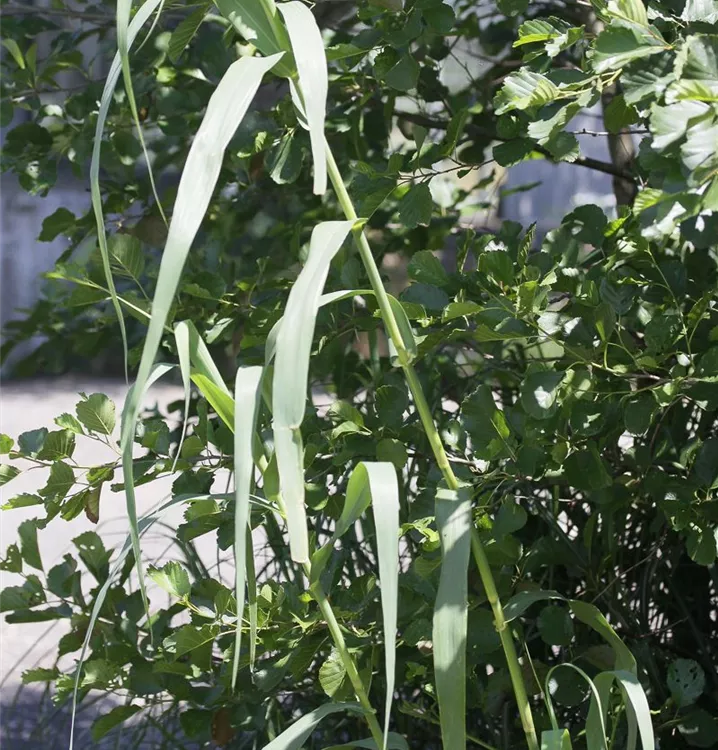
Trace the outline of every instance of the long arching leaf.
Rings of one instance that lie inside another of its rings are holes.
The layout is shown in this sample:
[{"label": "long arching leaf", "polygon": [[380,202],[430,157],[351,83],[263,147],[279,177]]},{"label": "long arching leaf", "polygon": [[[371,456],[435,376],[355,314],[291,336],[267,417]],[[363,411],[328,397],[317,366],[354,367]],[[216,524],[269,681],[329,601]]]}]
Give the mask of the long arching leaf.
[{"label": "long arching leaf", "polygon": [[299,719],[269,744],[264,746],[263,750],[299,750],[322,719],[334,713],[346,711],[363,714],[368,712],[359,703],[330,703],[312,711]]},{"label": "long arching leaf", "polygon": [[386,746],[394,690],[396,653],[395,648],[397,625],[399,557],[399,491],[395,467],[390,462],[360,462],[353,471],[347,486],[345,502],[331,539],[312,555],[310,583],[318,581],[331,557],[336,543],[354,524],[371,504],[373,510],[376,534],[385,648],[385,676],[387,688],[385,706],[384,747]]},{"label": "long arching leaf", "polygon": [[273,411],[275,444],[282,492],[285,503],[291,555],[296,562],[309,562],[308,541],[304,503],[303,451],[300,428],[304,415],[308,383],[310,353],[320,299],[331,261],[346,238],[353,225],[352,221],[335,221],[318,224],[312,234],[308,259],[291,290],[282,324],[277,337],[276,354],[273,382]]},{"label": "long arching leaf", "polygon": [[242,620],[244,611],[246,574],[245,559],[247,552],[247,529],[249,518],[250,492],[254,466],[252,455],[252,443],[256,425],[260,401],[260,387],[263,369],[257,366],[238,369],[235,381],[234,441],[235,522],[234,542],[235,570],[235,590],[237,613],[235,648],[232,670],[232,688],[235,689],[239,663]]},{"label": "long arching leaf", "polygon": [[458,491],[439,488],[436,495],[436,520],[441,538],[442,558],[441,569],[433,620],[433,647],[435,678],[440,717],[443,746],[455,750],[463,750],[466,746],[466,654],[468,603],[468,568],[471,538],[471,505],[469,488],[462,488]]},{"label": "long arching leaf", "polygon": [[[101,97],[95,130],[90,166],[90,179],[91,201],[96,223],[100,253],[110,296],[120,327],[123,345],[125,373],[127,378],[127,339],[123,313],[114,283],[109,256],[99,179],[102,137],[109,110],[122,67],[121,57],[119,51],[113,59]],[[140,30],[163,0],[146,0],[131,21],[127,30],[126,47],[130,49]]]},{"label": "long arching leaf", "polygon": [[173,215],[160,267],[149,326],[145,340],[135,386],[128,394],[122,416],[121,447],[125,472],[125,488],[128,516],[134,529],[133,536],[135,555],[143,598],[147,606],[136,526],[136,507],[132,474],[132,447],[140,406],[140,399],[150,375],[188,252],[203,219],[218,178],[225,150],[237,127],[242,120],[264,76],[278,60],[279,55],[268,58],[242,58],[230,66],[210,99],[206,113],[191,147],[180,181]]},{"label": "long arching leaf", "polygon": [[385,648],[385,673],[386,687],[384,733],[384,750],[387,748],[388,732],[395,682],[396,660],[396,641],[398,601],[399,547],[399,490],[395,468],[392,463],[385,462],[367,463],[361,464],[366,472],[371,494],[376,533]]},{"label": "long arching leaf", "polygon": [[297,0],[278,5],[286,25],[297,67],[301,94],[301,104],[309,131],[314,167],[314,178],[313,189],[315,194],[321,195],[326,191],[327,175],[324,129],[328,88],[328,75],[326,55],[320,30],[312,13],[307,6]]}]

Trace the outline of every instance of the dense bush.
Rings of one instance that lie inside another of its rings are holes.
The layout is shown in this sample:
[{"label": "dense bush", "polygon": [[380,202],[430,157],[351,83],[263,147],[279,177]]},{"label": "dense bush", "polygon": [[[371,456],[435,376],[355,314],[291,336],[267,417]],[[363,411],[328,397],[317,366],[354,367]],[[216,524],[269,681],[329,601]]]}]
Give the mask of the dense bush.
[{"label": "dense bush", "polygon": [[[1,565],[25,580],[2,591],[0,605],[10,623],[68,620],[57,655],[73,655],[78,669],[32,669],[25,681],[54,681],[57,702],[104,690],[130,699],[94,727],[97,738],[123,721],[178,721],[187,739],[241,748],[270,747],[301,747],[296,721],[324,718],[307,741],[317,748],[381,736],[388,680],[395,678],[390,747],[536,746],[532,725],[546,746],[562,745],[564,725],[575,743],[591,749],[636,743],[636,717],[643,747],[711,747],[718,738],[716,624],[718,517],[718,255],[718,5],[710,0],[456,3],[453,8],[436,0],[319,3],[314,12],[327,46],[329,92],[324,123],[322,46],[307,7],[260,0],[225,0],[186,7],[147,0],[130,27],[130,39],[148,21],[126,58],[130,1],[118,2],[116,38],[111,7],[66,8],[30,16],[4,5],[3,124],[17,107],[30,115],[6,136],[3,163],[29,192],[44,196],[66,164],[92,184],[96,210],[78,218],[62,208],[44,222],[40,240],[69,236],[70,245],[49,277],[46,295],[24,321],[7,326],[5,353],[33,335],[47,340],[16,372],[56,372],[98,359],[121,369],[123,346],[136,382],[121,416],[121,460],[86,470],[72,462],[76,441],[114,441],[116,408],[102,393],[83,398],[56,426],[2,439],[4,484],[28,463],[47,468],[47,485],[36,495],[8,496],[3,509],[38,506]],[[578,206],[544,237],[508,221],[495,233],[478,232],[465,217],[490,203],[505,169],[528,159],[549,159],[611,174],[618,208],[610,216],[594,204]],[[171,504],[185,506],[173,559],[142,571],[137,536],[161,515],[133,519],[133,486],[174,475]],[[112,490],[127,495],[132,533],[122,550],[91,529],[73,541],[77,551],[46,572],[40,556],[43,534],[84,513],[96,525]],[[176,364],[188,390],[179,425],[138,410],[146,386]],[[611,162],[584,157],[570,121],[593,105],[601,106]],[[103,92],[77,45],[85,37],[118,54],[114,71],[126,84]],[[207,533],[239,561],[237,579],[214,577],[194,551],[194,540]],[[91,79],[49,105],[43,97],[69,68]],[[249,114],[231,113],[273,63],[265,58],[282,49]],[[246,521],[272,561],[256,571]],[[145,599],[145,578],[170,593],[171,603]],[[409,283],[380,279],[403,258]],[[442,72],[450,61],[467,75],[449,88]],[[330,190],[321,195],[325,127]],[[83,22],[70,30],[58,24],[63,12]],[[234,494],[214,480],[234,471]],[[307,394],[330,396],[330,407],[316,408]]]}]

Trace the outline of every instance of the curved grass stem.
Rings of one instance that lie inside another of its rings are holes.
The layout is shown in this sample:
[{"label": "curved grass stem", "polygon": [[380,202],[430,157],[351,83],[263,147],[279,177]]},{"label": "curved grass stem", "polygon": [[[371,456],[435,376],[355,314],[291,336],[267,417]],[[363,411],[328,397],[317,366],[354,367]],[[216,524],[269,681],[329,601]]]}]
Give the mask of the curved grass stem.
[{"label": "curved grass stem", "polygon": [[[355,242],[379,306],[387,334],[395,348],[426,435],[438,466],[448,487],[454,490],[459,489],[460,484],[452,469],[417,374],[407,352],[377,265],[366,237],[362,229],[354,231]],[[529,750],[538,750],[539,746],[530,706],[513,638],[506,622],[494,579],[484,548],[476,529],[472,527],[471,545],[474,559],[490,604],[508,666],[513,688]],[[347,219],[357,221],[358,217],[328,142],[326,148],[328,174],[340,205]]]}]

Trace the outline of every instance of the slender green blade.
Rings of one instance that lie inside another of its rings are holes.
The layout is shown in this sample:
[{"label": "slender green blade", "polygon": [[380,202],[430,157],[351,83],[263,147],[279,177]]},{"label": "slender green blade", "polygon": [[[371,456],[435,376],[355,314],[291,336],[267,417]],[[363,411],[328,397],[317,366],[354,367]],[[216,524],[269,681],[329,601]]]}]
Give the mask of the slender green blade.
[{"label": "slender green blade", "polygon": [[348,482],[344,506],[331,539],[312,555],[310,578],[311,585],[318,581],[334,550],[336,542],[346,533],[371,505],[374,513],[385,646],[385,674],[387,688],[385,706],[384,750],[387,745],[388,729],[394,690],[395,678],[399,559],[399,489],[394,465],[388,462],[360,462],[353,471]]},{"label": "slender green blade", "polygon": [[[246,112],[264,76],[278,60],[278,55],[270,58],[242,58],[230,66],[210,99],[206,113],[191,147],[179,184],[176,203],[160,267],[149,326],[145,340],[135,385],[128,394],[123,412],[121,438],[123,466],[132,468],[132,445],[139,413],[141,395],[144,391],[159,348],[167,319],[187,255],[207,209],[218,178],[225,149]],[[139,544],[136,540],[136,513],[132,472],[125,471],[125,481],[128,515],[134,527],[135,553],[141,581],[140,554]],[[144,583],[140,586],[144,595]]]},{"label": "slender green blade", "polygon": [[304,500],[305,495],[303,465],[304,454],[302,437],[299,429],[274,425],[274,444],[281,489],[283,500],[292,559],[298,562],[306,562],[309,558],[309,549]]},{"label": "slender green blade", "polygon": [[[399,301],[391,295],[387,295],[396,319],[406,349],[412,361],[417,357],[417,343],[405,310]],[[374,295],[374,291],[370,289],[355,289],[351,290],[340,290],[324,294],[319,298],[319,307],[350,298],[360,296]],[[269,332],[265,345],[265,367],[270,364],[276,353],[276,343],[281,325],[282,317]],[[393,344],[389,341],[390,349],[394,352]]]},{"label": "slender green blade", "polygon": [[246,545],[246,555],[245,559],[246,569],[247,591],[247,604],[250,628],[249,663],[250,672],[253,672],[256,659],[256,653],[258,622],[257,584],[251,524],[248,524],[246,531],[247,540]]},{"label": "slender green blade", "polygon": [[327,716],[339,712],[348,711],[361,714],[368,713],[359,703],[329,703],[303,716],[270,743],[264,746],[263,750],[299,750],[318,724]]},{"label": "slender green blade", "polygon": [[586,722],[586,744],[587,750],[608,750],[608,746],[604,714],[602,707],[601,696],[594,682],[582,669],[571,663],[562,663],[554,666],[547,673],[545,681],[545,700],[551,722],[554,730],[558,730],[558,724],[552,702],[550,684],[553,673],[559,669],[569,668],[578,673],[588,685],[592,693],[591,706],[595,707],[592,715],[593,719]]},{"label": "slender green blade", "polygon": [[[111,300],[119,323],[123,344],[125,374],[127,378],[127,339],[123,313],[115,286],[110,263],[99,178],[102,137],[109,110],[122,67],[119,50],[112,62],[100,101],[94,137],[90,166],[90,183],[92,208],[95,217],[101,258]],[[146,0],[130,23],[126,33],[126,47],[130,49],[140,30],[157,7],[161,4],[162,0]]]},{"label": "slender green blade", "polygon": [[371,493],[376,533],[385,647],[385,672],[386,686],[384,733],[384,750],[387,748],[389,724],[395,684],[397,617],[398,607],[399,541],[399,490],[395,467],[389,462],[363,463]]},{"label": "slender green blade", "polygon": [[613,649],[616,656],[616,668],[635,674],[637,668],[634,656],[602,614],[595,606],[578,600],[568,600],[569,606],[572,612],[578,619],[601,635]]},{"label": "slender green blade", "polygon": [[321,293],[328,274],[330,262],[336,254],[353,226],[351,221],[324,222],[315,227],[311,236],[308,260],[291,290],[282,323],[276,339],[276,360],[274,369],[272,410],[274,419],[275,449],[277,456],[281,487],[285,503],[291,555],[296,562],[309,562],[308,539],[304,504],[303,451],[300,428],[304,415],[308,384],[311,348]]},{"label": "slender green blade", "polygon": [[461,488],[458,492],[439,487],[436,496],[436,521],[441,536],[442,556],[441,569],[433,620],[433,648],[436,688],[439,707],[443,747],[455,750],[463,750],[466,746],[466,654],[468,595],[468,567],[471,537],[471,505],[469,488]]},{"label": "slender green blade", "polygon": [[189,326],[187,321],[181,321],[175,327],[174,331],[181,375],[183,383],[184,393],[184,415],[182,429],[180,438],[172,468],[174,474],[177,462],[180,456],[185,437],[188,424],[191,389],[191,369],[190,336]]},{"label": "slender green blade", "polygon": [[324,131],[328,85],[328,73],[326,55],[320,30],[312,13],[307,6],[297,0],[278,5],[283,16],[296,62],[298,72],[301,101],[294,99],[308,126],[314,166],[313,192],[320,196],[326,191],[327,179],[327,168]]},{"label": "slender green blade", "polygon": [[252,443],[257,421],[260,401],[260,390],[263,368],[256,366],[238,369],[235,381],[234,440],[235,524],[234,552],[235,558],[235,592],[237,608],[237,617],[235,647],[232,671],[232,689],[236,687],[240,653],[242,620],[244,612],[247,544],[247,529],[249,518],[250,495],[254,466],[252,455]]},{"label": "slender green blade", "polygon": [[[190,368],[190,378],[230,430],[234,430],[234,400],[204,341],[193,323],[188,320],[179,322],[175,328],[175,336],[177,342],[177,330],[179,329],[182,342],[189,352]],[[178,351],[181,368],[183,355],[178,342]],[[184,336],[188,340],[184,344]]]},{"label": "slender green blade", "polygon": [[541,750],[571,750],[572,746],[568,730],[564,729],[557,729],[553,730],[546,730],[541,733]]},{"label": "slender green blade", "polygon": [[[379,750],[376,743],[373,739],[369,738],[364,740],[359,740],[339,745],[334,745],[323,750],[344,750],[348,748],[361,748],[365,750]],[[409,746],[405,738],[398,734],[391,732],[388,737],[386,750],[409,750]]]},{"label": "slender green blade", "polygon": [[223,422],[231,429],[234,430],[234,402],[231,396],[213,380],[211,380],[205,375],[193,371],[192,380]]},{"label": "slender green blade", "polygon": [[595,686],[600,697],[599,701],[591,703],[587,719],[587,728],[596,726],[599,712],[605,725],[610,702],[612,688],[617,684],[621,692],[625,705],[628,730],[626,747],[631,750],[636,747],[636,740],[640,735],[643,750],[655,750],[655,741],[649,705],[643,688],[635,674],[621,669],[599,673],[594,679]]},{"label": "slender green blade", "polygon": [[554,591],[537,590],[520,592],[510,599],[504,607],[505,618],[507,622],[523,615],[530,606],[539,601],[550,599],[560,599],[567,602],[572,612],[579,620],[593,629],[613,648],[616,659],[616,668],[636,674],[636,662],[631,652],[602,614],[594,605],[577,600],[571,600]]}]

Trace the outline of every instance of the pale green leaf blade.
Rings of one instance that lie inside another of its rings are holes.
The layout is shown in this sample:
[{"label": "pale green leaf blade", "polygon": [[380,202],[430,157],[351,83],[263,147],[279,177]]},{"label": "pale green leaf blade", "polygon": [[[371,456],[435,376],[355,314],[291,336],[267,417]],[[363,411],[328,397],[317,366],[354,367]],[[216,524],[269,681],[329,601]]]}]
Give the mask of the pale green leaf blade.
[{"label": "pale green leaf blade", "polygon": [[616,669],[636,674],[636,661],[633,655],[597,607],[588,603],[577,600],[567,600],[572,612],[579,620],[593,629],[613,648],[616,658]]},{"label": "pale green leaf blade", "polygon": [[186,434],[188,424],[191,389],[190,333],[187,320],[177,323],[174,330],[175,340],[179,362],[180,371],[184,390],[184,416],[181,434],[171,471],[174,473],[178,459],[179,459]]},{"label": "pale green leaf blade", "polygon": [[250,672],[253,672],[256,659],[256,652],[258,624],[257,584],[252,534],[249,523],[246,530],[247,539],[246,546],[246,569],[247,591],[247,604],[249,616],[249,636],[250,640],[249,651],[249,664]]},{"label": "pale green leaf blade", "polygon": [[385,648],[385,674],[386,686],[384,736],[384,750],[387,748],[388,732],[395,682],[397,616],[398,608],[399,540],[399,489],[394,464],[384,462],[378,463],[366,462],[362,464],[366,472],[370,489],[375,522]]},{"label": "pale green leaf blade", "polygon": [[471,506],[469,489],[464,487],[457,491],[439,488],[436,497],[436,521],[441,536],[442,556],[441,570],[433,620],[433,649],[436,687],[439,706],[442,738],[444,747],[461,750],[466,747],[466,655],[468,596],[468,568],[471,538]]},{"label": "pale green leaf blade", "polygon": [[216,381],[210,379],[205,375],[194,372],[192,375],[192,380],[223,422],[232,430],[234,429],[234,402],[231,396],[225,392],[225,389],[217,385]]},{"label": "pale green leaf blade", "polygon": [[234,440],[235,525],[234,551],[235,561],[235,594],[237,606],[237,617],[234,654],[232,670],[232,688],[235,689],[239,665],[242,621],[244,612],[247,544],[247,530],[249,519],[250,493],[254,470],[254,464],[252,456],[252,443],[257,421],[260,402],[260,390],[263,368],[258,366],[237,369],[235,381]]},{"label": "pale green leaf blade", "polygon": [[718,0],[686,0],[685,6],[681,16],[682,19],[689,22],[700,22],[710,24],[714,24],[718,23]]},{"label": "pale green leaf blade", "polygon": [[276,358],[273,381],[273,408],[275,443],[281,484],[286,506],[288,528],[292,558],[298,562],[308,562],[308,544],[304,506],[303,453],[299,429],[303,419],[307,392],[311,348],[319,302],[331,261],[338,251],[353,225],[353,221],[336,221],[317,224],[312,234],[308,259],[291,290],[282,323],[276,339]]},{"label": "pale green leaf blade", "polygon": [[587,750],[608,750],[607,735],[601,696],[597,687],[591,679],[582,669],[571,663],[567,662],[553,666],[547,673],[545,681],[545,699],[552,725],[557,728],[557,722],[552,702],[550,685],[553,673],[560,669],[569,668],[578,673],[588,685],[592,695],[591,700],[592,711],[585,727]]},{"label": "pale green leaf blade", "polygon": [[[123,345],[125,372],[127,376],[127,341],[124,318],[114,283],[109,256],[99,178],[102,137],[109,110],[121,70],[121,58],[119,50],[112,62],[100,102],[95,131],[90,166],[90,183],[92,208],[95,217],[101,258],[110,296],[120,327]],[[140,7],[129,25],[126,35],[126,45],[129,50],[141,28],[163,0],[147,0]]]},{"label": "pale green leaf blade", "polygon": [[[230,66],[210,99],[206,113],[191,147],[180,181],[172,220],[160,267],[149,326],[145,340],[135,385],[128,394],[122,416],[121,444],[128,512],[136,544],[135,549],[140,574],[139,548],[132,473],[132,445],[140,408],[141,398],[146,389],[170,309],[188,252],[201,223],[215,187],[225,150],[237,127],[243,118],[265,73],[269,71],[279,58],[274,56],[270,58],[242,58]],[[145,599],[143,581],[140,573],[141,590]]]},{"label": "pale green leaf blade", "polygon": [[655,750],[655,740],[649,704],[644,690],[637,677],[634,673],[623,670],[615,670],[614,674],[623,695],[629,724],[634,723],[637,727],[643,750]]},{"label": "pale green leaf blade", "polygon": [[292,0],[278,6],[283,16],[289,36],[298,71],[303,108],[309,130],[314,167],[314,179],[313,188],[314,194],[321,195],[326,191],[327,177],[327,168],[324,129],[328,88],[328,73],[326,56],[321,33],[312,13],[307,6],[297,0]]},{"label": "pale green leaf blade", "polygon": [[282,495],[284,502],[287,527],[289,535],[291,557],[297,562],[309,562],[309,545],[306,524],[306,513],[304,501],[305,493],[303,467],[304,454],[302,437],[299,429],[275,425],[273,429],[276,456]]},{"label": "pale green leaf blade", "polygon": [[554,730],[544,730],[541,735],[541,750],[571,750],[572,746],[568,730],[564,729],[558,729]]},{"label": "pale green leaf blade", "polygon": [[[344,750],[350,748],[361,748],[367,750],[379,750],[376,743],[373,739],[369,738],[364,740],[359,740],[339,745],[334,745],[323,750]],[[404,737],[394,732],[390,732],[387,741],[386,750],[409,750],[409,745]]]},{"label": "pale green leaf blade", "polygon": [[318,724],[327,716],[339,712],[348,711],[361,714],[367,713],[366,709],[356,703],[329,703],[305,715],[295,722],[274,740],[264,746],[263,750],[299,750]]},{"label": "pale green leaf blade", "polygon": [[[149,621],[149,605],[146,592],[139,540],[139,535],[133,475],[133,448],[137,417],[143,397],[154,382],[172,369],[172,365],[160,363],[152,367],[147,376],[142,382],[138,381],[129,388],[122,415],[121,445],[122,464],[128,519],[140,590],[146,614]],[[131,407],[137,410],[131,419],[129,418],[128,411]]]}]

